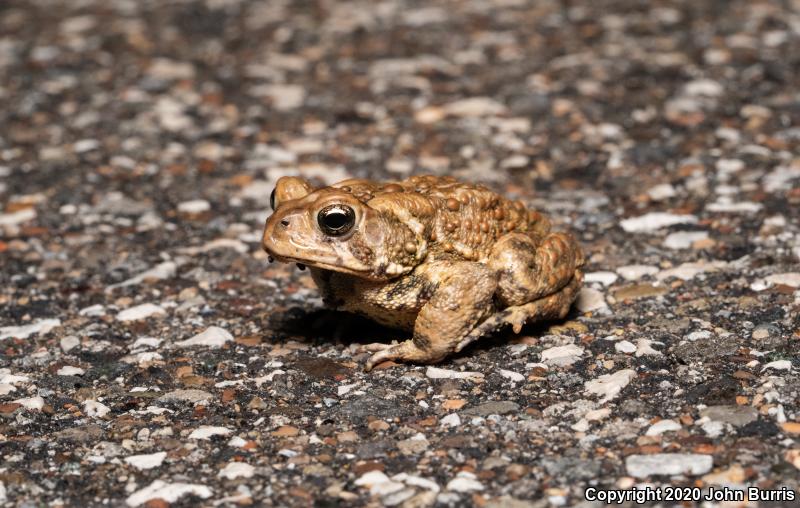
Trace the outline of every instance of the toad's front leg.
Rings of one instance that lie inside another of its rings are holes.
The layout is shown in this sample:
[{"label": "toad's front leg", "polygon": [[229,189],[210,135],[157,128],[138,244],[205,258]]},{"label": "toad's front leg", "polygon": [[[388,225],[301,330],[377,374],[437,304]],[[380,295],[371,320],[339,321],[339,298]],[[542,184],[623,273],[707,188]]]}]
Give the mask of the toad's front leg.
[{"label": "toad's front leg", "polygon": [[433,263],[425,269],[424,276],[429,277],[436,289],[428,302],[423,305],[414,324],[413,338],[375,353],[366,363],[365,370],[369,371],[376,365],[387,360],[397,360],[424,363],[433,363],[441,360],[453,352],[460,341],[480,322],[494,312],[493,296],[497,287],[497,278],[495,273],[484,265],[472,262],[443,262]]}]

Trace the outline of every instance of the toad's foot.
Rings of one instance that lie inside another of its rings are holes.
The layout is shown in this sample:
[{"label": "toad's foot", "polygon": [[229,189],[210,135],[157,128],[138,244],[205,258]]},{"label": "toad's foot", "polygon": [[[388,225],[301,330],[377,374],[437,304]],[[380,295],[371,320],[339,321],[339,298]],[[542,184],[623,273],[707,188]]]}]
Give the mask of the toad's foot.
[{"label": "toad's foot", "polygon": [[441,262],[430,265],[429,270],[439,272],[430,275],[436,289],[431,298],[422,307],[414,324],[413,339],[388,347],[374,354],[366,364],[365,370],[369,371],[380,362],[388,360],[398,360],[417,363],[432,363],[440,361],[451,353],[458,342],[478,323],[494,310],[492,298],[496,288],[496,276],[484,265],[472,262]]},{"label": "toad's foot", "polygon": [[354,349],[358,353],[363,353],[367,352],[372,353],[383,351],[397,344],[395,342],[387,344],[388,343],[372,343],[359,345]]},{"label": "toad's foot", "polygon": [[366,363],[364,368],[365,372],[369,372],[377,365],[385,361],[394,360],[399,360],[413,362],[427,363],[431,362],[431,352],[420,348],[415,344],[413,340],[408,340],[401,343],[392,345],[388,344],[371,344],[368,346],[383,346],[379,349],[375,349],[379,352],[374,353]]},{"label": "toad's foot", "polygon": [[570,282],[556,293],[523,305],[509,307],[491,316],[481,323],[459,342],[455,348],[455,352],[459,352],[468,345],[482,337],[497,331],[507,325],[511,325],[515,334],[519,333],[526,322],[565,317],[581,286],[582,275],[578,270]]}]

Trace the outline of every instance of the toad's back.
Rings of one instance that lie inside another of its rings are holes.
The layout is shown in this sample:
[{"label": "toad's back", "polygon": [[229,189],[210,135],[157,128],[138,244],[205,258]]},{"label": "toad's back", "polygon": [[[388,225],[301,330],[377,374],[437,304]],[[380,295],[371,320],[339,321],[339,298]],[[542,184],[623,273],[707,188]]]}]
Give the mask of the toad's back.
[{"label": "toad's back", "polygon": [[523,202],[509,200],[480,185],[460,182],[450,177],[414,176],[400,182],[378,183],[367,180],[352,179],[337,183],[333,186],[346,191],[370,207],[394,216],[427,240],[427,255],[429,260],[456,259],[475,261],[485,261],[497,239],[509,232],[521,232],[527,234],[538,244],[550,230],[549,220],[537,211],[526,209]]}]

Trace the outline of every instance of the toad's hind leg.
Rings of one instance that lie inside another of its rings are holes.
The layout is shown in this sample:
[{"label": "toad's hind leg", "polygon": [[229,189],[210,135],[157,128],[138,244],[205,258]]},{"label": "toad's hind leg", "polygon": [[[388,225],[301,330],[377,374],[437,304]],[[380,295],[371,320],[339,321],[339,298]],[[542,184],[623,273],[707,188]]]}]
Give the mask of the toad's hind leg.
[{"label": "toad's hind leg", "polygon": [[376,365],[387,360],[398,360],[425,363],[433,363],[441,360],[453,352],[458,344],[476,325],[494,312],[493,297],[497,287],[495,274],[485,265],[472,262],[439,262],[430,267],[431,279],[436,283],[436,289],[428,302],[421,308],[414,325],[413,338],[396,345],[389,346],[373,355],[366,364],[365,370],[369,371]]},{"label": "toad's hind leg", "polygon": [[459,352],[468,345],[484,336],[489,335],[508,325],[512,326],[515,333],[519,333],[523,325],[528,321],[562,318],[567,314],[580,289],[582,281],[582,275],[578,270],[568,284],[555,293],[535,301],[521,305],[509,307],[491,316],[476,327],[456,345],[454,352]]},{"label": "toad's hind leg", "polygon": [[538,244],[530,237],[521,233],[511,233],[500,238],[494,246],[489,264],[499,275],[497,297],[506,308],[481,323],[459,342],[456,351],[463,349],[466,345],[507,325],[511,325],[515,333],[519,333],[526,322],[564,317],[567,313],[581,286],[583,275],[580,268],[585,261],[580,247],[571,235],[564,233],[550,233]]},{"label": "toad's hind leg", "polygon": [[559,232],[546,235],[538,244],[528,235],[521,233],[510,233],[500,238],[493,248],[488,265],[500,275],[497,295],[505,306],[515,306],[531,302],[556,292],[571,281],[578,268],[583,265],[583,255],[580,247],[571,235]]}]

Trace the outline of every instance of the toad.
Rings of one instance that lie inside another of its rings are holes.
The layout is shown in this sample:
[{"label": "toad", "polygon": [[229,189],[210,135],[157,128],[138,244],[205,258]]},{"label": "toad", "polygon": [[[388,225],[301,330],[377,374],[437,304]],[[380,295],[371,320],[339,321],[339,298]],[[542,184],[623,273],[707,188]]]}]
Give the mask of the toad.
[{"label": "toad", "polygon": [[584,256],[576,240],[569,233],[552,231],[549,219],[519,201],[509,200],[481,185],[460,182],[450,177],[414,176],[402,181],[381,183],[359,179],[349,179],[317,190],[306,180],[296,177],[280,177],[270,199],[273,212],[265,224],[262,244],[271,259],[307,266],[327,306],[363,315],[387,326],[412,332],[411,338],[396,344],[373,344],[368,347],[374,353],[366,363],[365,371],[386,360],[428,363],[438,362],[476,340],[509,324],[517,334],[526,322],[565,317],[582,284]]}]

